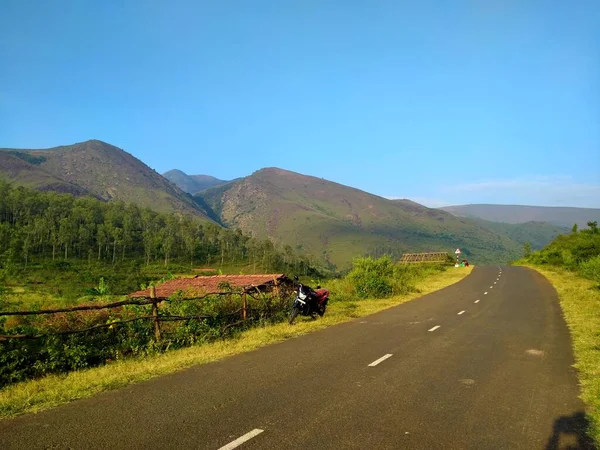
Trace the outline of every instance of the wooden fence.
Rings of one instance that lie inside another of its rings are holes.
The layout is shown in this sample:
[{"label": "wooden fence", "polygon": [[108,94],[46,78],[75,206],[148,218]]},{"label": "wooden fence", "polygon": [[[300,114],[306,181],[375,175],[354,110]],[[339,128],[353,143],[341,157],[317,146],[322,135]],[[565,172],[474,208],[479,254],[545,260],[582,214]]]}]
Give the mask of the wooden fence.
[{"label": "wooden fence", "polygon": [[[152,305],[151,315],[139,316],[133,318],[108,322],[103,324],[98,324],[87,328],[72,330],[66,330],[40,334],[0,334],[0,341],[15,339],[35,339],[52,335],[62,335],[89,332],[96,329],[109,328],[131,322],[143,320],[151,320],[154,325],[154,336],[156,341],[160,341],[162,337],[160,322],[209,319],[231,317],[240,314],[240,321],[230,324],[226,328],[241,324],[248,319],[249,308],[247,300],[248,296],[258,300],[251,290],[245,290],[241,292],[233,291],[210,293],[192,298],[169,299],[165,298],[156,298],[155,287],[150,287],[150,298],[132,298],[125,300],[106,304],[92,305],[81,305],[69,307],[34,311],[10,311],[0,312],[0,316],[21,316],[44,315],[84,311],[114,309],[129,305],[135,305],[139,306]],[[186,316],[164,315],[159,315],[159,304],[166,301],[173,302],[197,301],[214,296],[240,296],[241,306],[237,311],[219,316],[199,314]],[[281,297],[279,289],[277,289],[271,297]],[[264,299],[265,295],[255,288],[256,293]]]},{"label": "wooden fence", "polygon": [[399,262],[405,264],[418,263],[440,263],[448,261],[448,252],[432,252],[430,253],[410,253],[404,254]]}]

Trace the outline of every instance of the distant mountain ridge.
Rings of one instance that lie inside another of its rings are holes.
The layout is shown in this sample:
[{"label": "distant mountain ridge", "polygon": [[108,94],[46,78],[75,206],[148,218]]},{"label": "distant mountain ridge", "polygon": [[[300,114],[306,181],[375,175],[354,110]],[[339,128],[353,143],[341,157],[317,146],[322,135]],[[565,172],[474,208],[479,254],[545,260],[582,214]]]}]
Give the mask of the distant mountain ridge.
[{"label": "distant mountain ridge", "polygon": [[52,190],[80,195],[90,195],[106,201],[117,200],[134,203],[162,212],[175,212],[193,215],[204,218],[209,217],[196,202],[175,185],[130,154],[119,148],[98,140],[92,140],[81,143],[45,149],[0,149],[0,177],[12,182],[40,190]]},{"label": "distant mountain ridge", "polygon": [[[347,268],[355,257],[367,255],[378,256],[388,253],[398,258],[403,252],[422,251],[447,251],[452,253],[457,246],[476,264],[506,262],[522,255],[522,244],[529,241],[533,248],[540,248],[568,228],[537,222],[518,224],[489,222],[470,214],[466,217],[458,217],[441,209],[429,208],[407,199],[391,200],[350,187],[318,178],[272,167],[259,170],[249,176],[231,181],[222,180],[206,175],[188,175],[179,170],[171,170],[162,176],[139,160],[121,149],[98,140],[92,140],[76,144],[46,149],[0,149],[0,179],[40,190],[92,196],[105,201],[123,201],[158,211],[189,215],[211,220],[226,227],[236,227],[259,238],[268,238],[280,248],[299,251],[336,268]],[[561,208],[568,210],[583,210],[586,214],[583,224],[596,218],[583,208]],[[568,225],[572,224],[570,215]]]},{"label": "distant mountain ridge", "polygon": [[208,188],[217,186],[230,182],[225,180],[221,180],[209,175],[189,175],[178,169],[174,169],[163,173],[163,176],[176,185],[182,190],[190,194],[194,194]]},{"label": "distant mountain ridge", "polygon": [[391,253],[397,256],[406,251],[444,251],[453,252],[456,247],[461,247],[467,256],[475,257],[478,263],[505,260],[520,256],[520,246],[503,234],[499,234],[468,219],[457,218],[443,211],[428,208],[407,200],[393,201],[353,188],[321,179],[276,168],[265,168],[237,181],[203,191],[195,196],[209,206],[225,225],[241,229],[257,237],[268,237],[277,243],[298,249],[339,267],[347,267],[353,257],[369,254],[376,256],[380,254]]},{"label": "distant mountain ridge", "polygon": [[449,212],[458,217],[474,217],[494,222],[501,222],[513,224],[532,222],[545,222],[564,227],[570,227],[576,222],[580,228],[586,227],[588,221],[596,221],[600,222],[600,209],[568,207],[553,207],[510,205],[478,204],[471,204],[467,205],[460,205],[437,208]]}]

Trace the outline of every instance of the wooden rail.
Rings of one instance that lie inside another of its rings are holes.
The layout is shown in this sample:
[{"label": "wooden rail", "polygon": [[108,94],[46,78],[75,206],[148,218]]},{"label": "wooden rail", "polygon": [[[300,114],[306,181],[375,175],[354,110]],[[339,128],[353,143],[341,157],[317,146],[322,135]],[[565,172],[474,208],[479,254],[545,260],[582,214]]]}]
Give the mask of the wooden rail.
[{"label": "wooden rail", "polygon": [[403,264],[420,263],[440,263],[444,262],[448,260],[448,252],[431,252],[429,253],[410,253],[404,254],[399,262]]},{"label": "wooden rail", "polygon": [[[150,298],[143,298],[131,299],[99,305],[80,305],[71,307],[30,311],[10,311],[0,312],[0,316],[22,316],[43,315],[118,308],[123,306],[132,305],[140,306],[147,305],[152,305],[152,314],[128,319],[118,320],[81,329],[58,331],[49,333],[29,334],[0,335],[0,341],[15,339],[35,339],[52,335],[65,335],[88,332],[93,330],[112,327],[140,320],[152,320],[154,325],[154,337],[157,342],[162,339],[162,334],[160,322],[211,319],[221,319],[241,315],[241,321],[234,324],[227,324],[226,329],[248,320],[248,311],[258,312],[265,311],[265,309],[248,308],[247,296],[259,300],[248,291],[240,292],[220,292],[207,294],[197,297],[176,299],[155,298],[155,290],[151,287]],[[241,298],[241,307],[231,313],[219,315],[209,315],[201,314],[184,316],[164,315],[159,315],[159,304],[166,301],[171,302],[198,301],[213,296],[230,296],[237,295]],[[257,290],[260,296],[264,294]]]}]

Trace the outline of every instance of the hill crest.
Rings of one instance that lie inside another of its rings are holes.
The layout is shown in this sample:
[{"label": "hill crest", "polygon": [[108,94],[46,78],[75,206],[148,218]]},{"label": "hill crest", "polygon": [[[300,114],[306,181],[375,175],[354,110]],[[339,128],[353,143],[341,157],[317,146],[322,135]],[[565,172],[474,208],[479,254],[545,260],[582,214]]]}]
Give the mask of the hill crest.
[{"label": "hill crest", "polygon": [[172,183],[132,155],[117,147],[95,139],[75,144],[43,149],[0,149],[4,155],[20,155],[20,159],[29,166],[22,166],[18,174],[10,174],[3,165],[0,169],[0,175],[15,183],[41,190],[54,190],[53,185],[78,187],[81,191],[75,192],[80,195],[87,193],[105,201],[118,200],[133,203],[162,212],[177,212],[207,218],[207,214],[191,198]]}]

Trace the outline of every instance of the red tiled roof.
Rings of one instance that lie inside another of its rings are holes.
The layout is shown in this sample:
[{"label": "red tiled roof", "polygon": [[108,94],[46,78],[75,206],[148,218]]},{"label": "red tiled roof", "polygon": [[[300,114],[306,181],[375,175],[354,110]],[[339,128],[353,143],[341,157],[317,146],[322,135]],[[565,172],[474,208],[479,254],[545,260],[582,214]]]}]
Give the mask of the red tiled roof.
[{"label": "red tiled roof", "polygon": [[[156,298],[167,298],[180,291],[182,291],[185,297],[190,298],[197,296],[227,291],[219,286],[220,283],[229,283],[234,291],[240,292],[253,287],[258,287],[274,280],[281,280],[285,279],[285,274],[262,274],[260,275],[228,275],[202,276],[198,275],[192,278],[182,278],[170,280],[163,283],[155,288],[155,292]],[[131,293],[128,297],[150,297],[150,288]]]}]

